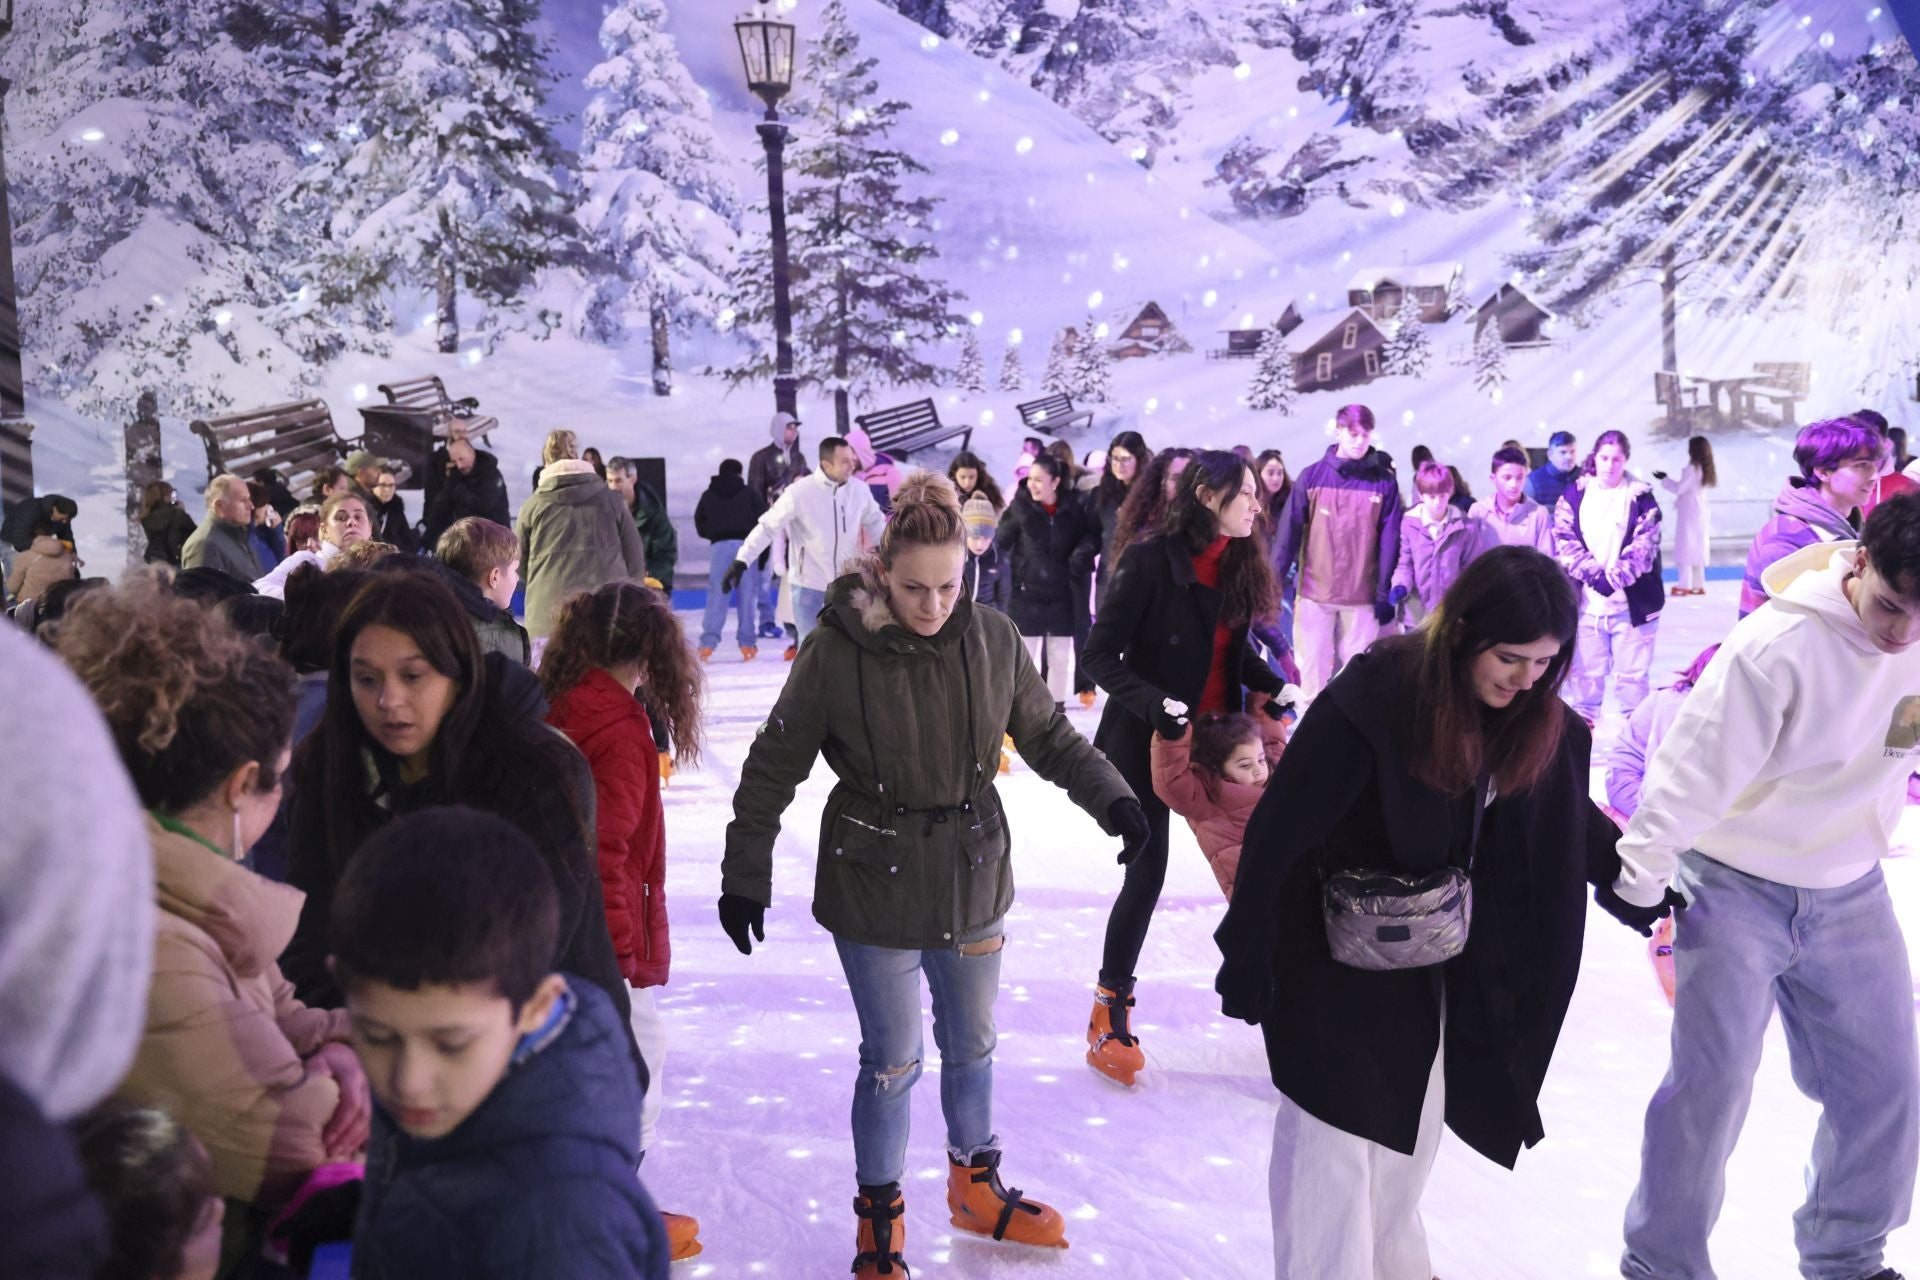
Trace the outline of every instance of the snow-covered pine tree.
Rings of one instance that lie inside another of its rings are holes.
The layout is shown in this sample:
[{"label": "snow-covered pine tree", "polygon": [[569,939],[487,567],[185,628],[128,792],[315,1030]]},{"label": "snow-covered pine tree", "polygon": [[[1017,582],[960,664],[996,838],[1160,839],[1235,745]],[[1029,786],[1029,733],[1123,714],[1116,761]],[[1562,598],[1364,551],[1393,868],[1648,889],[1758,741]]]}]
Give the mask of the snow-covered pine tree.
[{"label": "snow-covered pine tree", "polygon": [[578,231],[558,177],[563,158],[542,100],[549,80],[536,0],[358,0],[342,73],[342,147],[321,162],[335,189],[330,242],[318,259],[319,285],[326,292],[372,305],[395,286],[432,291],[439,350],[455,352],[460,338],[459,302],[462,292],[501,311],[511,308],[536,274],[575,244]]},{"label": "snow-covered pine tree", "polygon": [[1111,376],[1112,359],[1106,337],[1099,332],[1100,326],[1090,311],[1081,329],[1081,337],[1073,353],[1068,377],[1070,393],[1077,404],[1104,404],[1112,399]]},{"label": "snow-covered pine tree", "polygon": [[983,356],[976,328],[970,324],[963,326],[960,356],[955,371],[955,387],[970,393],[979,393],[987,390]]},{"label": "snow-covered pine tree", "polygon": [[615,340],[627,329],[630,318],[644,315],[651,336],[654,393],[671,393],[670,331],[674,323],[717,313],[733,263],[737,197],[712,133],[710,106],[681,61],[660,0],[617,0],[602,22],[599,41],[607,57],[587,74],[586,86],[595,93],[584,112],[581,148],[584,195],[578,215],[588,247],[602,259],[589,284],[590,296],[583,312],[590,333],[603,340]]},{"label": "snow-covered pine tree", "polygon": [[[880,96],[872,57],[864,55],[841,0],[828,0],[798,81],[818,95],[794,104],[802,122],[787,152],[789,233],[796,375],[802,383],[832,390],[840,433],[851,427],[850,400],[873,385],[927,384],[942,374],[922,353],[967,321],[952,310],[961,295],[925,271],[938,252],[927,234],[937,199],[912,192],[911,179],[929,171],[917,159],[885,142],[909,103]],[[727,372],[735,383],[772,374],[770,264],[763,234],[744,249],[729,292],[732,309],[757,349]]]},{"label": "snow-covered pine tree", "polygon": [[1048,356],[1041,379],[1041,389],[1050,394],[1072,393],[1073,354],[1069,349],[1068,330],[1062,329],[1056,333],[1050,345]]},{"label": "snow-covered pine tree", "polygon": [[998,380],[998,390],[1010,392],[1023,392],[1026,388],[1026,382],[1021,343],[1009,342],[1004,353]]},{"label": "snow-covered pine tree", "polygon": [[1502,398],[1504,385],[1508,377],[1506,364],[1507,346],[1500,333],[1497,317],[1488,316],[1477,332],[1473,346],[1474,380],[1476,388],[1486,394],[1497,404]]},{"label": "snow-covered pine tree", "polygon": [[260,221],[297,167],[298,143],[315,128],[302,83],[287,73],[285,49],[266,36],[243,50],[228,31],[229,6],[165,3],[147,6],[22,6],[19,25],[6,41],[8,161],[26,375],[30,385],[88,415],[116,418],[129,413],[141,389],[160,388],[177,409],[197,413],[289,398],[313,384],[320,364],[354,341],[319,314],[289,308],[288,288]]},{"label": "snow-covered pine tree", "polygon": [[1392,331],[1383,349],[1385,373],[1418,378],[1425,377],[1430,367],[1432,357],[1431,342],[1415,293],[1410,289],[1405,292],[1392,324]]},{"label": "snow-covered pine tree", "polygon": [[1296,403],[1295,360],[1286,337],[1277,326],[1263,333],[1256,354],[1256,366],[1247,401],[1249,408],[1261,411],[1275,411],[1282,417],[1292,416]]}]

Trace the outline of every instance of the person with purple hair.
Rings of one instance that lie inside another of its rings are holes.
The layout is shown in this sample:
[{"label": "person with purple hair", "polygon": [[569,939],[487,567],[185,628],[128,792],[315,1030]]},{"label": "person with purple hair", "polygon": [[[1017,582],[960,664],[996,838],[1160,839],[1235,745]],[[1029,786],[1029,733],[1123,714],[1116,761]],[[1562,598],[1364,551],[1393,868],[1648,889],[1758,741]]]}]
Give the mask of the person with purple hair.
[{"label": "person with purple hair", "polygon": [[1799,431],[1793,455],[1801,474],[1790,477],[1773,504],[1773,514],[1756,533],[1748,550],[1738,616],[1744,618],[1768,600],[1761,576],[1768,567],[1797,550],[1818,542],[1845,541],[1856,536],[1849,518],[1870,494],[1877,478],[1883,447],[1879,432],[1868,423],[1849,417],[1812,423]]}]

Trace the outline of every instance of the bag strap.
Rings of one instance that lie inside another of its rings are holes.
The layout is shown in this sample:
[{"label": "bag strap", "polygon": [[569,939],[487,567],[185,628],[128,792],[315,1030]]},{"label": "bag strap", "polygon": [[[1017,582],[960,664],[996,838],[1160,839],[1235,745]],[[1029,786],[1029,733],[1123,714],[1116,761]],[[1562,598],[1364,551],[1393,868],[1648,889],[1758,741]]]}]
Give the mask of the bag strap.
[{"label": "bag strap", "polygon": [[1476,782],[1474,789],[1474,806],[1466,870],[1470,874],[1477,855],[1478,844],[1485,810],[1492,801],[1491,786],[1491,775],[1482,775]]}]

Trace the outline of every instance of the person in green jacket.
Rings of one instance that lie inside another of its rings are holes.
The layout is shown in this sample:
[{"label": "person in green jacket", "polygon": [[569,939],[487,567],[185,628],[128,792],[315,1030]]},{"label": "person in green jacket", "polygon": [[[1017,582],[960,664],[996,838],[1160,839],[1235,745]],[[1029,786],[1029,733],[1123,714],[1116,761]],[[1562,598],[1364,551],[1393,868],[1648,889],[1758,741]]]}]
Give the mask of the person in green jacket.
[{"label": "person in green jacket", "polygon": [[907,1151],[910,1091],[922,1064],[920,976],[924,970],[934,1001],[949,1159],[948,1206],[956,1229],[1032,1245],[1066,1247],[1060,1213],[1003,1187],[991,1111],[994,1004],[1012,889],[1008,819],[995,787],[1003,735],[1009,735],[1027,763],[1132,850],[1144,844],[1150,831],[1136,797],[1112,765],[1059,713],[1009,617],[973,605],[964,588],[964,524],[956,491],[945,477],[920,471],[902,485],[877,550],[829,586],[822,615],[745,763],[725,841],[720,917],[739,950],[750,954],[772,900],[772,853],[784,811],[822,753],[838,779],[824,810],[813,917],[834,936],[862,1031],[852,1117],[858,1191],[855,1277],[892,1275],[905,1266],[900,1184]]},{"label": "person in green jacket", "polygon": [[180,554],[183,569],[208,568],[220,571],[241,582],[249,584],[262,577],[264,572],[251,542],[250,530],[253,508],[246,482],[236,475],[220,474],[209,482],[206,492],[206,519],[187,539]]},{"label": "person in green jacket", "polygon": [[664,498],[639,477],[634,460],[617,456],[606,463],[608,487],[621,495],[632,513],[644,547],[648,574],[671,597],[678,554],[678,534],[667,512]]}]

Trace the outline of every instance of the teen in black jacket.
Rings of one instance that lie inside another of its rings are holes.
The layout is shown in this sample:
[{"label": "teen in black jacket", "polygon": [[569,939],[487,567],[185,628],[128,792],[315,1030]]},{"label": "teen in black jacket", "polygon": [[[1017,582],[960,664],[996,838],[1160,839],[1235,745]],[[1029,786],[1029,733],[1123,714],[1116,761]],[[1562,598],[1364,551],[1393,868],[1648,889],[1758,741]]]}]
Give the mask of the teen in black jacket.
[{"label": "teen in black jacket", "polygon": [[1085,607],[1075,600],[1088,592],[1098,546],[1098,522],[1082,497],[1070,487],[1064,464],[1048,455],[1035,460],[1025,484],[999,519],[994,543],[1006,561],[1011,586],[1006,608],[1056,701],[1063,704],[1073,685],[1073,638]]}]

